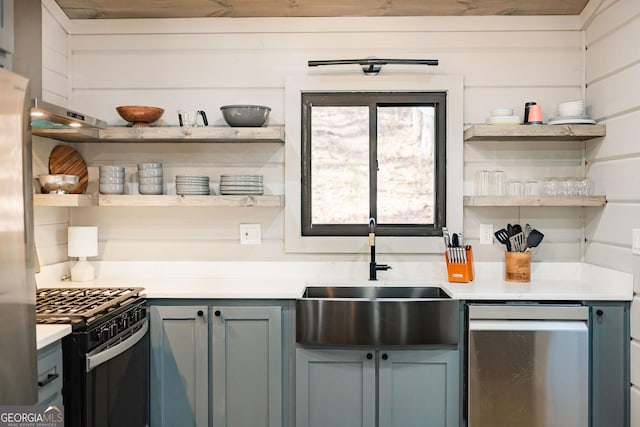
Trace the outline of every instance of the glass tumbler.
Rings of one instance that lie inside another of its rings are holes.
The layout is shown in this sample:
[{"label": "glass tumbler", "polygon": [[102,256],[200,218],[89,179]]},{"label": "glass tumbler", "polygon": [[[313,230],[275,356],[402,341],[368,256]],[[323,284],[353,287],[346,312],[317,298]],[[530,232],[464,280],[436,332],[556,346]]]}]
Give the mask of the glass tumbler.
[{"label": "glass tumbler", "polygon": [[539,194],[539,181],[534,179],[530,179],[530,180],[525,181],[523,187],[523,191],[524,195],[529,196],[538,196]]},{"label": "glass tumbler", "polygon": [[495,195],[499,196],[504,195],[504,171],[500,170],[492,170],[490,174],[489,195]]},{"label": "glass tumbler", "polygon": [[511,196],[521,196],[522,194],[522,182],[518,180],[508,180],[506,183],[506,195]]},{"label": "glass tumbler", "polygon": [[484,196],[489,195],[490,180],[491,174],[491,170],[480,170],[477,175],[476,182],[476,195],[480,196]]}]

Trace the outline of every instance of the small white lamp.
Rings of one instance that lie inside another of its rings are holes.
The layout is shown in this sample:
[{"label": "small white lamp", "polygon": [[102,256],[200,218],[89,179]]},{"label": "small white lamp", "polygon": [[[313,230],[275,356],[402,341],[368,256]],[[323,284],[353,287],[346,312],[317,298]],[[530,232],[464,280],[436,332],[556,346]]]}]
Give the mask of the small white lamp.
[{"label": "small white lamp", "polygon": [[71,268],[71,281],[90,281],[95,279],[95,268],[87,261],[87,257],[98,255],[98,228],[94,226],[89,226],[85,227],[68,227],[68,257],[79,257],[78,262]]}]

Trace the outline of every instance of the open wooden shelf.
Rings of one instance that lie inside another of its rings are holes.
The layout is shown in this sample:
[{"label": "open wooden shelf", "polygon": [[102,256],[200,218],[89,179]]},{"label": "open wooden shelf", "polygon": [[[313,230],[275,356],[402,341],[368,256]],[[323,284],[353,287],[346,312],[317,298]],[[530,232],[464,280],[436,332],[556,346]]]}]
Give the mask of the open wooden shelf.
[{"label": "open wooden shelf", "polygon": [[82,207],[97,206],[97,198],[92,194],[34,194],[34,206],[69,207]]},{"label": "open wooden shelf", "polygon": [[137,195],[69,194],[65,195],[45,194],[34,194],[34,206],[81,207],[102,206],[135,207],[169,207],[173,206],[186,207],[283,207],[283,196],[279,195],[190,195],[183,196],[179,195]]},{"label": "open wooden shelf", "polygon": [[602,125],[570,124],[562,125],[498,125],[474,124],[464,130],[464,141],[510,141],[515,139],[532,140],[580,141],[606,136],[606,127]]},{"label": "open wooden shelf", "polygon": [[606,204],[606,196],[583,196],[573,197],[551,196],[464,196],[464,206],[473,207],[485,207],[530,206],[585,207],[591,206],[600,207]]},{"label": "open wooden shelf", "polygon": [[112,127],[104,129],[73,128],[65,129],[32,129],[33,135],[55,139],[68,142],[137,143],[183,143],[187,142],[198,143],[232,143],[236,142],[253,143],[284,143],[284,126],[269,126],[267,127],[238,128],[226,127],[202,127],[192,128],[186,131],[184,127],[144,127],[140,128],[128,127]]}]

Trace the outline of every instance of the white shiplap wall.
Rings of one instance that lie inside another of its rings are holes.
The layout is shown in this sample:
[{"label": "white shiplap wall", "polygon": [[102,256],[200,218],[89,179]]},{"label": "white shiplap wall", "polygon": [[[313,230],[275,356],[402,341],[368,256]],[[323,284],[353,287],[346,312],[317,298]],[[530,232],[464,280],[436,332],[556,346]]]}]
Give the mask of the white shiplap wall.
[{"label": "white shiplap wall", "polygon": [[[42,33],[43,89],[42,98],[47,101],[58,105],[67,106],[69,89],[68,74],[68,34],[65,29],[69,21],[56,5],[45,2],[42,6],[42,21],[43,29]],[[35,207],[34,212],[35,238],[40,263],[42,266],[67,261],[67,229],[69,222],[69,209],[65,208]],[[48,159],[51,151],[59,142],[34,136],[33,141],[33,173],[34,179],[40,174],[48,174]]]},{"label": "white shiplap wall", "polygon": [[586,46],[586,67],[587,101],[594,106],[594,116],[607,125],[607,136],[601,142],[590,147],[588,151],[589,173],[607,193],[608,205],[602,210],[590,212],[587,221],[587,247],[585,259],[589,262],[634,274],[636,296],[631,306],[631,383],[631,427],[640,427],[640,296],[640,256],[630,254],[632,229],[640,227],[640,135],[637,128],[640,121],[640,49],[628,43],[632,40],[640,40],[640,3],[636,0],[605,0],[597,3],[585,32]]},{"label": "white shiplap wall", "polygon": [[[461,75],[464,79],[464,123],[483,122],[492,106],[512,106],[520,114],[525,101],[536,100],[550,116],[558,102],[583,96],[583,35],[578,17],[432,17],[424,18],[218,19],[168,20],[70,21],[70,106],[109,121],[111,125],[124,125],[114,107],[131,103],[165,107],[164,123],[177,125],[176,109],[185,107],[204,109],[213,124],[223,124],[218,107],[230,103],[254,103],[272,106],[271,123],[283,124],[285,79],[290,74],[324,73],[336,76],[359,73],[358,67],[340,67],[308,70],[307,60],[355,57],[436,58],[441,62],[438,68],[386,67],[383,72],[412,75],[418,80],[431,73]],[[73,224],[97,224],[100,228],[101,260],[225,260],[366,259],[368,250],[364,241],[361,254],[333,255],[284,253],[284,216],[281,209],[136,208],[84,208],[71,210]],[[215,179],[223,172],[263,172],[270,192],[281,193],[284,186],[284,148],[279,146],[188,144],[76,144],[90,166],[94,180],[98,164],[122,164],[132,176],[137,161],[162,161],[166,166],[165,175],[170,180],[177,172],[206,173]],[[579,260],[581,255],[583,209],[506,209],[474,208],[465,210],[465,234],[472,244],[478,236],[478,224],[489,222],[499,229],[509,222],[530,222],[548,235],[536,260]],[[505,144],[465,146],[465,193],[472,194],[474,171],[481,167],[503,167],[509,175],[525,177],[580,174],[583,144],[548,144],[549,150]],[[262,246],[239,246],[239,223],[262,223]],[[477,259],[502,259],[502,246],[476,246]],[[439,256],[387,254],[384,260],[440,260]]]}]

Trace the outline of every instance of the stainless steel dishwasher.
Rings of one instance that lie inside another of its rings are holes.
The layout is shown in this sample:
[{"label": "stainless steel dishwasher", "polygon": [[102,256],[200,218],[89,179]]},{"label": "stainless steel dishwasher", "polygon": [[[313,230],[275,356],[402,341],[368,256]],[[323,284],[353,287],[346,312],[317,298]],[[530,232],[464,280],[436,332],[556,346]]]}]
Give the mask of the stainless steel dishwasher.
[{"label": "stainless steel dishwasher", "polygon": [[578,305],[522,304],[469,304],[468,355],[468,427],[588,427],[588,366],[589,359],[588,326],[588,307]]}]

